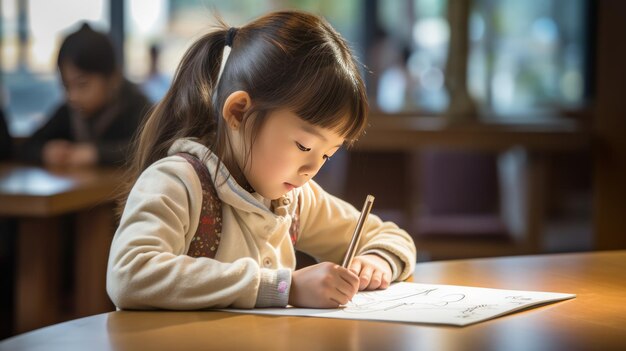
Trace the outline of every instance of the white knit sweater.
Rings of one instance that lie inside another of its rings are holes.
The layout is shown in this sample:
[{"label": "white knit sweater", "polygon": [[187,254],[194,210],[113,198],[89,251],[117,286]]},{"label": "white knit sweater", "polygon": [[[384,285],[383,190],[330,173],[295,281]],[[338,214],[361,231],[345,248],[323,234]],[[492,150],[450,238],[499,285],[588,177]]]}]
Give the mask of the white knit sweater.
[{"label": "white knit sweater", "polygon": [[[246,308],[287,305],[292,272],[295,267],[295,256],[289,233],[292,215],[296,209],[296,201],[300,202],[300,224],[296,248],[321,260],[340,263],[346,250],[359,213],[353,206],[327,193],[313,180],[272,202],[273,212],[269,210],[270,201],[255,193],[251,194],[238,185],[223,165],[217,174],[215,187],[222,204],[222,229],[221,240],[215,259],[190,257],[186,255],[196,230],[201,211],[202,198],[201,183],[190,163],[175,153],[186,152],[201,158],[210,153],[206,165],[214,178],[218,158],[204,146],[190,139],[180,139],[169,150],[169,156],[156,162],[143,172],[132,189],[111,246],[107,276],[107,291],[115,305],[123,309],[171,309],[182,310],[225,307]],[[392,267],[394,280],[403,280],[413,272],[416,256],[414,243],[408,234],[390,222],[383,222],[372,213],[369,218],[356,254],[375,253],[386,259]]]}]

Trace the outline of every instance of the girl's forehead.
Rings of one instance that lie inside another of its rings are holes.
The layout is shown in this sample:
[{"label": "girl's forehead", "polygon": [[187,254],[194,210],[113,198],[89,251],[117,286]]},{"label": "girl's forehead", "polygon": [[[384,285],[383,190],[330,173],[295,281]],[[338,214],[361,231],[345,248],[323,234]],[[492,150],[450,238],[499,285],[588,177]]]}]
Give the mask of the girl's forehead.
[{"label": "girl's forehead", "polygon": [[343,143],[345,138],[336,130],[315,125],[298,116],[295,112],[285,109],[276,111],[276,114],[281,117],[279,121],[277,119],[276,123],[285,127],[296,128],[301,131],[314,136],[325,142],[333,142],[339,144],[336,146],[341,146]]},{"label": "girl's forehead", "polygon": [[315,126],[303,120],[304,123],[300,126],[300,129],[307,133],[315,136],[325,142],[332,143],[337,143],[336,147],[340,147],[344,142],[344,138],[337,132],[331,129],[324,128],[317,126]]}]

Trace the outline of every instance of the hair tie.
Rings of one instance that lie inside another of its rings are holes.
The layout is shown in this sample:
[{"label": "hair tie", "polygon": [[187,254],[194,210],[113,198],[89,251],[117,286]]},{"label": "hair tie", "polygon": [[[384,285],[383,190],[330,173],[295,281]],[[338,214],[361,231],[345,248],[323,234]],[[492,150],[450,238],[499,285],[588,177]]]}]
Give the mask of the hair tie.
[{"label": "hair tie", "polygon": [[235,27],[231,27],[228,31],[226,36],[225,45],[228,46],[232,47],[233,41],[236,34],[238,30],[239,29]]},{"label": "hair tie", "polygon": [[225,41],[225,45],[222,54],[222,58],[215,86],[217,87],[224,70],[227,61],[230,54],[233,41],[238,29],[236,27],[232,27],[228,30]]}]

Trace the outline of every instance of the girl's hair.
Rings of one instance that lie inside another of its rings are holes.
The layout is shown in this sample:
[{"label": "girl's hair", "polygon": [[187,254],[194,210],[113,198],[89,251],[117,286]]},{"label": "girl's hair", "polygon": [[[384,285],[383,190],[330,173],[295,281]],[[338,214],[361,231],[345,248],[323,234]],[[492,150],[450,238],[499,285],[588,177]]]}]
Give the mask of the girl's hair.
[{"label": "girl's hair", "polygon": [[[343,136],[349,147],[363,132],[367,123],[367,97],[357,64],[345,40],[324,19],[311,14],[295,11],[284,11],[265,15],[238,29],[232,41],[232,50],[216,87],[216,82],[229,27],[219,20],[219,28],[203,36],[188,49],[178,67],[171,86],[165,97],[158,103],[144,122],[136,140],[135,154],[130,166],[129,181],[134,182],[140,173],[157,160],[167,156],[167,152],[175,140],[186,137],[195,137],[222,160],[224,156],[228,135],[221,113],[224,101],[233,92],[241,90],[248,93],[252,101],[252,106],[242,121],[243,128],[249,128],[251,139],[246,147],[246,160],[250,154],[250,148],[268,113],[275,109],[288,108],[304,120],[314,125],[335,130]],[[123,197],[127,194],[133,183],[129,183]]]},{"label": "girl's hair", "polygon": [[80,29],[72,33],[65,38],[59,50],[57,62],[58,67],[61,68],[62,63],[69,62],[81,70],[86,72],[95,73],[107,76],[111,76],[116,70],[115,52],[112,44],[108,37],[104,34],[93,30],[87,23],[83,23]]}]

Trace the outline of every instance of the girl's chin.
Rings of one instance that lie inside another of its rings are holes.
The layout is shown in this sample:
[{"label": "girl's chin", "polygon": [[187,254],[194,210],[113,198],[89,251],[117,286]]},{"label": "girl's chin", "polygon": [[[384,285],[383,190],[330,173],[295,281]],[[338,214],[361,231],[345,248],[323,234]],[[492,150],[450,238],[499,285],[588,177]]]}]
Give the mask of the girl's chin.
[{"label": "girl's chin", "polygon": [[266,199],[275,200],[280,198],[289,192],[284,189],[280,189],[282,190],[277,190],[268,192],[262,191],[257,191],[257,194]]},{"label": "girl's chin", "polygon": [[264,198],[274,200],[278,199],[282,197],[286,194],[295,189],[295,186],[291,184],[287,183],[282,183],[281,187],[270,190],[268,189],[262,190],[264,189],[257,190],[257,193],[263,197]]}]

